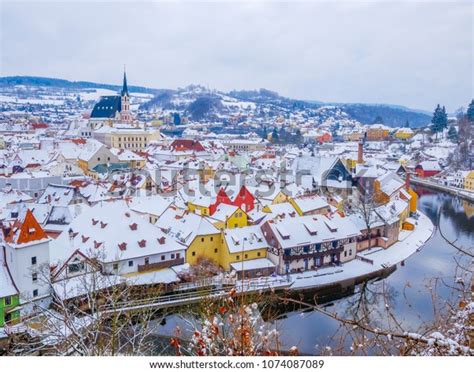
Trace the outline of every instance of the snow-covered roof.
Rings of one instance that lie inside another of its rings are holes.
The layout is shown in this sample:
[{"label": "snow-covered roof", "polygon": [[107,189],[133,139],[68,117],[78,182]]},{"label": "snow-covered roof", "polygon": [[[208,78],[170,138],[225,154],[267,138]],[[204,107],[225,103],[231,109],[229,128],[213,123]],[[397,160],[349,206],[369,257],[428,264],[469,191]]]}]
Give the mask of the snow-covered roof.
[{"label": "snow-covered roof", "polygon": [[419,163],[418,166],[422,167],[423,170],[428,171],[439,171],[442,169],[437,161],[423,161]]},{"label": "snow-covered roof", "polygon": [[239,262],[231,263],[231,268],[236,271],[239,272],[247,270],[251,270],[264,269],[274,268],[276,266],[273,262],[266,258],[258,258],[260,259],[247,260],[243,262]]},{"label": "snow-covered roof", "polygon": [[4,297],[16,295],[18,292],[8,270],[3,253],[3,250],[0,249],[0,299],[4,298]]},{"label": "snow-covered roof", "polygon": [[260,226],[250,226],[246,227],[229,229],[224,230],[224,238],[230,253],[236,253],[244,251],[249,251],[259,249],[263,249],[268,247],[268,243],[264,237]]},{"label": "snow-covered roof", "polygon": [[157,221],[156,225],[179,241],[182,245],[189,246],[197,235],[202,235],[219,234],[220,231],[206,218],[193,213],[189,213],[186,211],[179,211],[172,208],[168,208]]},{"label": "snow-covered roof", "polygon": [[272,223],[268,222],[268,226],[272,229],[282,248],[289,248],[297,246],[320,243],[327,241],[331,241],[356,236],[360,234],[360,230],[354,225],[350,219],[335,216],[331,219],[322,215],[316,215],[314,216],[305,216],[277,221]]},{"label": "snow-covered roof", "polygon": [[157,216],[161,216],[166,209],[171,205],[171,201],[165,200],[161,195],[154,195],[148,196],[135,197],[130,200],[129,205],[132,210],[141,213]]},{"label": "snow-covered roof", "polygon": [[0,210],[6,207],[8,204],[24,202],[31,202],[35,200],[27,194],[26,194],[21,191],[14,189],[10,187],[6,187],[6,188],[0,191]]},{"label": "snow-covered roof", "polygon": [[113,202],[105,202],[86,209],[71,222],[68,231],[64,231],[50,245],[50,249],[52,261],[62,261],[69,257],[77,248],[86,256],[97,255],[99,260],[103,262],[114,262],[139,257],[180,250],[184,249],[174,238],[165,234],[158,228],[134,212],[130,210],[125,201],[117,201]]},{"label": "snow-covered roof", "polygon": [[298,197],[293,199],[293,202],[299,207],[302,212],[302,213],[306,213],[317,210],[323,208],[328,207],[329,205],[326,200],[319,196],[301,196],[303,197]]},{"label": "snow-covered roof", "polygon": [[219,204],[215,211],[212,215],[211,218],[218,221],[225,221],[239,209],[237,206],[222,203],[220,204]]}]

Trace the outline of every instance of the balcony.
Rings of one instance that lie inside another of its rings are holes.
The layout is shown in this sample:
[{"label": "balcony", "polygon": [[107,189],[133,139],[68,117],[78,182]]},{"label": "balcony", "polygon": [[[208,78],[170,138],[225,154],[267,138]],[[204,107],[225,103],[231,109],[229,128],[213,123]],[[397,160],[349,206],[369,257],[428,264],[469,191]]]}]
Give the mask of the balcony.
[{"label": "balcony", "polygon": [[182,258],[177,258],[172,260],[168,260],[160,262],[153,263],[142,265],[138,265],[138,272],[140,272],[153,271],[171,267],[177,265],[184,264],[184,257]]}]

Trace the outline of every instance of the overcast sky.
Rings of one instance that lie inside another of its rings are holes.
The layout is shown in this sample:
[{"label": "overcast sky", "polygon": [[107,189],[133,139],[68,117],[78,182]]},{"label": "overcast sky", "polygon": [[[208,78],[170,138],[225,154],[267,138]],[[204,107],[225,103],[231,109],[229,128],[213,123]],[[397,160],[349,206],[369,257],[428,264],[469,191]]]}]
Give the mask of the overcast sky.
[{"label": "overcast sky", "polygon": [[471,0],[452,2],[365,2],[233,2],[229,3],[176,1],[132,3],[124,1],[93,3],[89,1],[29,2],[7,2],[1,0],[0,75],[34,75],[119,84],[125,63],[130,84],[161,88],[175,88],[197,83],[221,90],[269,88],[289,97],[335,102],[392,103],[431,111],[437,103],[444,104],[451,111],[473,99],[474,8]]}]

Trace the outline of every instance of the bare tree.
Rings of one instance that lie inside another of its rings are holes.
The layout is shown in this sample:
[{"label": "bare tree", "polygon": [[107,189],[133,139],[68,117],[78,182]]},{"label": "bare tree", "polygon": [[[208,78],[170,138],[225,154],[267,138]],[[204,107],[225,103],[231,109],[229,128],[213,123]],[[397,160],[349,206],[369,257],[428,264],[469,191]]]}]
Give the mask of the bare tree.
[{"label": "bare tree", "polygon": [[[158,317],[158,309],[147,306],[147,302],[141,299],[140,306],[130,310],[130,305],[144,294],[121,278],[114,275],[104,275],[98,269],[80,275],[51,283],[52,293],[52,302],[50,306],[36,306],[35,316],[24,322],[28,333],[36,339],[36,343],[31,343],[31,337],[26,339],[25,343],[17,342],[11,345],[10,354],[31,354],[64,355],[104,356],[123,355],[152,355],[154,351],[150,338],[153,334],[153,320]],[[148,289],[146,293],[151,302],[154,293]]]}]

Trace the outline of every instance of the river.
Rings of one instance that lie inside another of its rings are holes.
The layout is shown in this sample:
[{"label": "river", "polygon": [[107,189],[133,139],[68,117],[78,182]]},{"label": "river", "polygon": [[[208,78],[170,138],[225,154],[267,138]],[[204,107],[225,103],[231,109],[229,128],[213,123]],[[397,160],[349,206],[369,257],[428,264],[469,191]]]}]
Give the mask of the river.
[{"label": "river", "polygon": [[[461,277],[466,284],[470,283],[463,270],[459,270],[459,265],[468,266],[471,260],[462,254],[444,240],[438,229],[423,247],[393,270],[388,270],[384,278],[376,278],[355,287],[349,287],[337,293],[330,293],[329,297],[337,299],[319,304],[327,310],[349,319],[369,313],[372,320],[385,329],[390,322],[387,318],[388,312],[392,313],[405,329],[412,331],[431,323],[438,312],[446,302],[456,303],[459,292],[452,289],[461,287],[455,280]],[[351,346],[348,338],[343,342],[339,341],[342,331],[338,322],[317,311],[304,311],[300,308],[290,311],[287,306],[277,305],[278,316],[267,321],[278,328],[282,350],[287,350],[293,346],[297,346],[301,354],[319,355],[325,352],[327,346],[331,347],[336,355],[341,352],[335,350],[342,345],[346,350]],[[417,187],[416,191],[419,195],[418,209],[431,219],[436,227],[439,217],[443,234],[452,240],[457,239],[457,244],[471,249],[474,245],[474,204],[462,200],[452,195]],[[172,315],[167,317],[165,322],[157,327],[157,333],[163,335],[172,335],[178,326],[182,329],[188,328],[181,317]],[[321,297],[321,293],[309,293],[309,297],[315,294]],[[159,350],[164,346],[160,343]]]},{"label": "river", "polygon": [[[445,301],[458,301],[454,298],[459,292],[452,289],[461,287],[460,279],[469,282],[460,266],[467,266],[470,262],[469,258],[461,254],[444,240],[437,229],[429,241],[417,252],[397,267],[395,271],[386,278],[371,281],[365,286],[356,286],[353,294],[325,305],[327,310],[349,318],[359,315],[364,307],[381,327],[388,323],[385,315],[388,308],[403,325],[405,329],[415,330],[431,323]],[[304,354],[321,354],[323,346],[340,346],[340,332],[338,322],[316,311],[305,312],[294,311],[285,314],[277,323],[284,349],[294,345]],[[474,246],[474,205],[451,195],[417,187],[416,191],[419,195],[418,209],[428,216],[437,227],[439,219],[443,234],[452,240],[457,239],[456,243],[466,248]]]}]

